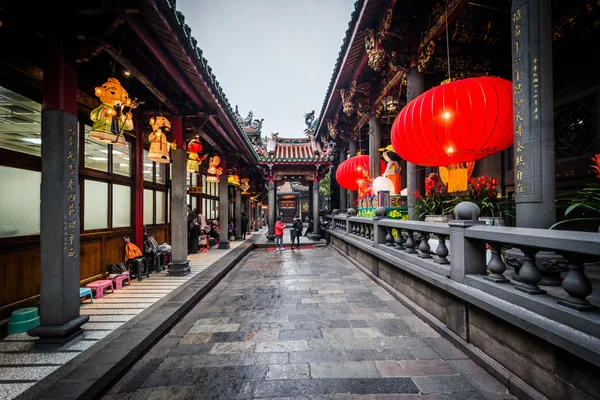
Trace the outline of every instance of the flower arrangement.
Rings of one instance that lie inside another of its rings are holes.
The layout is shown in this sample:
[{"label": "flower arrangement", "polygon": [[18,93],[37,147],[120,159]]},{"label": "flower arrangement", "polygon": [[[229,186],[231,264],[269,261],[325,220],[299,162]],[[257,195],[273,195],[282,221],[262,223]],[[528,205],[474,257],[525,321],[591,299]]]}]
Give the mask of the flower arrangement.
[{"label": "flower arrangement", "polygon": [[[558,208],[566,208],[564,214],[567,218],[574,210],[579,210],[583,216],[580,217],[567,219],[554,224],[550,229],[567,222],[578,221],[596,221],[600,223],[600,183],[590,183],[583,189],[577,192],[571,193],[567,193],[560,195],[556,202]],[[590,157],[593,163],[591,166],[592,171],[600,180],[600,154],[596,154],[594,157]],[[598,231],[600,232],[600,226]]]},{"label": "flower arrangement", "polygon": [[468,199],[479,206],[482,217],[500,217],[505,215],[514,216],[514,203],[506,197],[500,195],[500,188],[498,179],[485,175],[483,176],[470,178],[468,182],[470,195]]},{"label": "flower arrangement", "polygon": [[419,191],[414,191],[413,194],[418,201],[418,204],[414,207],[420,218],[424,216],[433,215],[450,215],[458,202],[458,198],[450,196],[448,193],[447,186],[444,185],[437,173],[431,173],[425,180],[425,193],[423,196]]}]

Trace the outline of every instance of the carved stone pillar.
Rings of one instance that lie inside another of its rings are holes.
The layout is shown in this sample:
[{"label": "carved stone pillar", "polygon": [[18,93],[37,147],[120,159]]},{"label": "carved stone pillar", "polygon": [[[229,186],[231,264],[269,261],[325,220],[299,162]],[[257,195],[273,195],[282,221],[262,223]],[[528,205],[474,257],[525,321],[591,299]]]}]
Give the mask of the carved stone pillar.
[{"label": "carved stone pillar", "polygon": [[[349,142],[349,157],[353,157],[357,155],[357,141],[353,138],[351,138]],[[348,208],[356,208],[357,191],[350,191],[349,196],[349,203]]]},{"label": "carved stone pillar", "polygon": [[269,177],[268,188],[268,228],[267,241],[274,241],[275,237],[274,224],[275,224],[276,216],[275,204],[276,202],[276,187],[273,174]]},{"label": "carved stone pillar", "polygon": [[[407,190],[407,202],[409,219],[414,220],[419,218],[414,208],[417,203],[415,196],[413,195],[414,191],[424,192],[424,186],[425,174],[424,167],[407,162],[406,164]],[[416,64],[410,68],[407,79],[407,101],[409,102],[424,92],[424,78],[423,74],[419,73]]]},{"label": "carved stone pillar", "polygon": [[[330,180],[333,186],[339,188],[339,209],[347,209],[347,190],[338,185],[332,170],[332,175]],[[346,148],[342,139],[339,151],[339,163],[338,165],[345,161],[347,158]],[[332,201],[333,199],[333,191],[332,193]],[[332,204],[332,209],[335,208]]]},{"label": "carved stone pillar", "polygon": [[552,63],[552,39],[551,0],[513,0],[512,5],[512,53],[514,101],[514,136],[516,221],[517,226],[544,229],[549,228],[555,221],[555,210],[548,211],[555,205],[555,183],[553,78]]},{"label": "carved stone pillar", "polygon": [[369,116],[369,148],[370,170],[370,176],[373,178],[379,177],[381,174],[380,168],[381,154],[378,149],[381,147],[381,127],[380,122],[374,113]]},{"label": "carved stone pillar", "polygon": [[219,249],[230,249],[228,230],[229,216],[229,195],[228,190],[227,167],[227,157],[223,156],[221,158],[221,168],[223,169],[224,173],[219,182],[219,212],[220,232]]},{"label": "carved stone pillar", "polygon": [[242,209],[242,203],[241,188],[235,188],[235,218],[236,236],[236,240],[241,240],[243,234],[242,229],[241,217]]},{"label": "carved stone pillar", "polygon": [[316,173],[315,176],[312,187],[312,195],[313,209],[312,213],[313,221],[313,232],[310,236],[311,239],[316,240],[321,240],[321,235],[319,229],[320,225],[319,216],[319,181]]}]

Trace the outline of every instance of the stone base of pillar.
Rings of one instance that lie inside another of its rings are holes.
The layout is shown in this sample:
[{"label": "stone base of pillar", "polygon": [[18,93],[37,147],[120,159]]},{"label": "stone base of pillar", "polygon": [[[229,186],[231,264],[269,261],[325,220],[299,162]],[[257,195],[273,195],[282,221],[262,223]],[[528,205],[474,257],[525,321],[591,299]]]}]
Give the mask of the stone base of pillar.
[{"label": "stone base of pillar", "polygon": [[259,230],[258,226],[257,228],[256,226],[254,229],[255,232],[258,232]]},{"label": "stone base of pillar", "polygon": [[61,347],[75,339],[84,332],[81,326],[89,321],[89,316],[79,316],[62,325],[42,325],[28,331],[28,335],[39,337],[39,338],[35,345],[37,348],[48,349]]},{"label": "stone base of pillar", "polygon": [[306,236],[311,240],[313,240],[318,241],[322,239],[322,237],[321,233],[314,234],[312,233]]},{"label": "stone base of pillar", "polygon": [[171,276],[183,276],[189,274],[191,270],[188,259],[187,261],[179,262],[173,262],[168,264],[168,275]]},{"label": "stone base of pillar", "polygon": [[268,235],[266,236],[267,240],[268,241],[274,241],[276,236],[274,235]]},{"label": "stone base of pillar", "polygon": [[242,236],[240,234],[239,236],[237,235],[236,234],[235,239],[236,241],[241,240],[242,240]]},{"label": "stone base of pillar", "polygon": [[230,248],[230,244],[229,241],[221,241],[223,240],[219,241],[218,249],[228,249]]}]

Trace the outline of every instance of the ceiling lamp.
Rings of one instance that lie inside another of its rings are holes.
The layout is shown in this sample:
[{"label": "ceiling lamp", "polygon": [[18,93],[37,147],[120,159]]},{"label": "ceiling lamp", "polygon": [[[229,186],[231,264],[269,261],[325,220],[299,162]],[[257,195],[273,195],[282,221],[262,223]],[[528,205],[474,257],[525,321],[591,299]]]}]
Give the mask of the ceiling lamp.
[{"label": "ceiling lamp", "polygon": [[512,82],[501,78],[479,77],[455,81],[433,88],[414,99],[402,110],[394,122],[391,135],[394,150],[402,158],[411,163],[424,166],[447,166],[453,164],[479,160],[509,147],[514,141],[513,125]]},{"label": "ceiling lamp", "polygon": [[389,113],[397,113],[400,109],[400,97],[397,93],[396,95],[390,95],[384,98],[383,101],[383,106],[385,111]]},{"label": "ceiling lamp", "polygon": [[169,151],[171,147],[175,148],[175,143],[168,142],[166,135],[171,129],[171,124],[165,117],[161,116],[151,117],[149,122],[152,127],[153,131],[149,136],[150,147],[147,159],[159,163],[170,163],[170,158]]},{"label": "ceiling lamp", "polygon": [[[336,173],[336,180],[340,186],[348,190],[358,190],[358,181],[364,178],[364,174],[369,175],[369,165],[370,159],[369,155],[358,155],[350,158],[341,163],[338,167]],[[381,170],[384,171],[386,167],[385,163],[382,160],[381,165]]]},{"label": "ceiling lamp", "polygon": [[133,130],[133,122],[131,110],[137,107],[136,103],[130,99],[128,94],[117,79],[113,78],[109,78],[107,82],[101,86],[95,88],[95,95],[100,98],[102,103],[90,113],[90,117],[93,122],[92,129],[89,134],[89,138],[104,143],[115,145],[127,145],[122,132]]}]

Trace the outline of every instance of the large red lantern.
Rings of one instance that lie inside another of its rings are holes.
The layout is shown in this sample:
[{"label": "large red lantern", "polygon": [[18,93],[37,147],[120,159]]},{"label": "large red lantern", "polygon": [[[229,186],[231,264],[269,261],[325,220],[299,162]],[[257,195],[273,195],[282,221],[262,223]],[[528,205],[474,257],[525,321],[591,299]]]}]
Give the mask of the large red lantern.
[{"label": "large red lantern", "polygon": [[[336,182],[342,187],[348,190],[358,190],[358,181],[363,178],[363,170],[369,171],[370,159],[369,155],[358,155],[350,158],[341,163],[338,167],[336,173]],[[380,167],[382,172],[386,169],[386,165],[382,160]]]},{"label": "large red lantern", "polygon": [[399,156],[411,163],[426,166],[447,166],[453,164],[479,160],[509,147],[513,142],[513,122],[512,83],[506,79],[488,77],[466,79],[448,83],[434,88],[417,97],[404,107],[394,122],[391,137],[394,149]]}]

